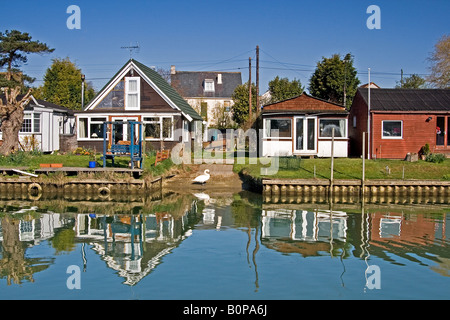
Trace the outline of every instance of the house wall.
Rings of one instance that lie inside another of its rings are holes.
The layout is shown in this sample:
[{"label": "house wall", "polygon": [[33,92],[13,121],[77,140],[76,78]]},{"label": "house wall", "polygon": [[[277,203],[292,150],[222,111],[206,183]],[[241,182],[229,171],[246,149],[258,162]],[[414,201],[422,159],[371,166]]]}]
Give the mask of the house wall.
[{"label": "house wall", "polygon": [[231,108],[234,104],[232,98],[186,98],[186,101],[192,106],[194,110],[196,110],[198,114],[202,115],[201,110],[201,103],[207,103],[207,126],[209,127],[213,126],[217,126],[218,124],[219,113],[223,111],[225,107],[225,103],[229,104],[230,111],[226,112],[226,117],[227,115],[231,121],[232,115]]},{"label": "house wall", "polygon": [[[372,155],[377,158],[400,159],[404,159],[407,153],[419,153],[421,147],[428,143],[432,152],[438,151],[436,145],[436,114],[430,113],[372,113],[372,119],[373,127],[371,136],[372,140]],[[402,121],[403,127],[402,139],[387,139],[382,137],[382,120],[396,120]],[[431,120],[427,121],[430,116]]]},{"label": "house wall", "polygon": [[355,97],[352,104],[349,114],[348,127],[348,132],[350,141],[349,150],[349,155],[352,156],[358,156],[358,157],[362,155],[362,136],[363,132],[367,132],[368,125],[367,127],[368,110],[367,105],[364,101],[362,97],[358,92]]}]

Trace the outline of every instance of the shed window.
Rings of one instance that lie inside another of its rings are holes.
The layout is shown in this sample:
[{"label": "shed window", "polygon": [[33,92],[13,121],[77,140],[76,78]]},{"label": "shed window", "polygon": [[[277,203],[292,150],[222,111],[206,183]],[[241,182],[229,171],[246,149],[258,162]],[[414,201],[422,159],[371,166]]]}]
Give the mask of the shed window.
[{"label": "shed window", "polygon": [[402,139],[403,132],[403,128],[402,121],[382,121],[382,138],[385,139]]},{"label": "shed window", "polygon": [[265,119],[264,126],[264,130],[266,138],[267,137],[272,137],[291,138],[291,119]]}]

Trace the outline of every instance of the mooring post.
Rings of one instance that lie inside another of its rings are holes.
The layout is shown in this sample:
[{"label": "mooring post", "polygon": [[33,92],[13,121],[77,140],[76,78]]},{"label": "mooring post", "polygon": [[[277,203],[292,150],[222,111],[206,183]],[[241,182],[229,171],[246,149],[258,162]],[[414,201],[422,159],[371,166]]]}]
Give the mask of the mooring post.
[{"label": "mooring post", "polygon": [[362,201],[364,204],[365,186],[365,132],[363,132],[362,135],[362,170],[361,189],[361,195]]},{"label": "mooring post", "polygon": [[334,201],[333,200],[333,196],[334,178],[334,143],[335,129],[333,126],[332,130],[332,134],[331,153],[331,161],[330,184],[330,188],[329,192],[330,202]]}]

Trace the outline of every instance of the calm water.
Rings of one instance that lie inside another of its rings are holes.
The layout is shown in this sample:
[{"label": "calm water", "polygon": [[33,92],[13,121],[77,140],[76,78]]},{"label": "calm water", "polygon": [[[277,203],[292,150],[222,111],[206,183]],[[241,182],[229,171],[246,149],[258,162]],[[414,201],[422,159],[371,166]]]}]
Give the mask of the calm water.
[{"label": "calm water", "polygon": [[34,202],[23,200],[5,200],[0,203],[0,299],[227,299],[282,300],[299,299],[450,299],[450,208],[434,206],[371,206],[363,208],[359,205],[336,206],[299,204],[291,205],[263,203],[261,196],[243,192],[216,197],[204,194],[184,195],[171,194],[159,199],[128,199],[124,201],[84,201],[61,199],[44,199]]}]

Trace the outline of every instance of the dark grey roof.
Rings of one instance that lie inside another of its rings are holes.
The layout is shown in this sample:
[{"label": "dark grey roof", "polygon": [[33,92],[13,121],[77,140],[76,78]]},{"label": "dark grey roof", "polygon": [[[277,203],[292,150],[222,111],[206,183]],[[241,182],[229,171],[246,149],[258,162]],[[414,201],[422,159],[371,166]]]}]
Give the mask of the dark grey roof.
[{"label": "dark grey roof", "polygon": [[[72,110],[63,106],[58,105],[44,100],[39,99],[35,99],[39,105],[39,106],[35,104],[33,99],[30,99],[29,103],[27,105],[24,109],[27,110],[32,110],[35,106],[47,108],[57,112],[66,113],[69,115],[74,115],[74,110]],[[1,95],[0,98],[4,102],[2,103],[6,103],[6,99],[5,95]],[[18,95],[17,98],[18,101],[22,99],[25,95]]]},{"label": "dark grey roof", "polygon": [[[186,71],[176,71],[176,73],[171,75],[171,85],[184,97],[216,97],[231,98],[234,91],[237,86],[242,85],[241,72],[227,72],[213,71],[209,72],[205,71],[196,72]],[[214,80],[214,92],[204,92],[204,80]],[[222,80],[222,84],[218,83],[219,74],[221,74]]]},{"label": "dark grey roof", "polygon": [[[370,89],[370,108],[374,111],[450,111],[450,89],[377,89]],[[368,103],[368,88],[358,88],[357,94],[359,93],[363,98],[366,103]]]}]

